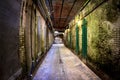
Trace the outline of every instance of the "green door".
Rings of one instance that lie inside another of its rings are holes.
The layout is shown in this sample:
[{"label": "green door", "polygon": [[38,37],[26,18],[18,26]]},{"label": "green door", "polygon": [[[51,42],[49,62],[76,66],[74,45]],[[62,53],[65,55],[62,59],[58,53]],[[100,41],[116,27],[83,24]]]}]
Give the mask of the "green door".
[{"label": "green door", "polygon": [[82,54],[85,59],[87,56],[87,22],[84,18],[82,25]]},{"label": "green door", "polygon": [[76,52],[78,55],[79,51],[79,28],[77,23],[76,28]]}]

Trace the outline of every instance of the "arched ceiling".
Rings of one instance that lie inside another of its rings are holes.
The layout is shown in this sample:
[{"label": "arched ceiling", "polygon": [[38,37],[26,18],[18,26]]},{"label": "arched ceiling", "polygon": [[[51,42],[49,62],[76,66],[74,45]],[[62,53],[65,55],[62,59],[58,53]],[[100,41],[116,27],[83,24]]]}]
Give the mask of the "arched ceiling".
[{"label": "arched ceiling", "polygon": [[49,13],[50,16],[53,24],[53,28],[58,31],[64,31],[65,30],[67,25],[74,17],[82,7],[85,3],[87,0],[46,0],[46,3]]}]

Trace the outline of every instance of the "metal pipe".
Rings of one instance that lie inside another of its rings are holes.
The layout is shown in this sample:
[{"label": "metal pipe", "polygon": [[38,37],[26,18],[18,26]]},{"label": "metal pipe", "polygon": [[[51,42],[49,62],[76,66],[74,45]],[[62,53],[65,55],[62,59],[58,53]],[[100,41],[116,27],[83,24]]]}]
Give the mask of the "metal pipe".
[{"label": "metal pipe", "polygon": [[53,9],[53,5],[51,0],[50,1],[50,2],[52,13],[51,11],[52,15],[51,13],[52,17],[53,23],[55,22],[54,18]]},{"label": "metal pipe", "polygon": [[63,27],[67,21],[70,14],[77,0],[74,0],[74,2],[67,16],[67,17],[64,22]]},{"label": "metal pipe", "polygon": [[49,5],[50,9],[50,11],[52,11],[52,7],[50,1],[48,0]]},{"label": "metal pipe", "polygon": [[[82,9],[81,7],[77,14],[75,16],[78,14],[79,14],[79,12],[81,12],[88,4],[91,0],[89,0],[83,4]],[[72,21],[74,19],[73,17]],[[71,21],[70,20],[70,22],[71,22]]]},{"label": "metal pipe", "polygon": [[83,4],[82,8],[79,10],[77,14],[85,8],[91,0],[87,0],[89,1],[85,2],[85,4]]},{"label": "metal pipe", "polygon": [[62,0],[62,5],[60,13],[59,23],[58,26],[59,26],[61,19],[62,12],[64,3],[64,0]]},{"label": "metal pipe", "polygon": [[[51,25],[51,26],[54,26],[52,25],[52,22],[48,13],[48,10],[47,8],[44,0],[38,0],[39,5],[38,5],[40,9],[42,7],[42,10],[44,11],[45,16],[44,16],[46,20],[48,18],[49,21]],[[40,6],[39,6],[40,5]]]},{"label": "metal pipe", "polygon": [[51,24],[52,25],[50,17],[48,13],[48,11],[47,7],[45,3],[45,0],[40,0],[42,5],[43,5],[43,7],[45,11],[47,17]]},{"label": "metal pipe", "polygon": [[[44,9],[43,10],[43,5],[40,3],[43,3],[39,0],[37,0],[37,6],[39,11],[43,17],[43,18],[49,22],[50,23],[49,20],[46,19],[49,19],[45,16],[47,16]],[[52,27],[48,27],[48,28],[52,31]],[[51,26],[52,25],[50,25],[50,26]],[[50,29],[50,28],[51,28],[51,29]]]},{"label": "metal pipe", "polygon": [[[83,19],[90,14],[100,6],[104,3],[108,1],[109,0],[105,0],[103,1],[95,7],[89,12],[84,16],[80,19],[82,20]],[[76,24],[72,25],[75,26],[75,25]],[[87,5],[84,7],[85,8]],[[82,10],[83,10],[83,9],[82,8]]]},{"label": "metal pipe", "polygon": [[100,6],[104,3],[108,1],[109,0],[105,0],[103,1],[99,4],[96,6],[84,16],[80,19],[82,20],[83,19],[90,14]]},{"label": "metal pipe", "polygon": [[36,0],[38,1],[38,7],[42,14],[41,14],[45,20],[46,19],[45,15],[46,17],[45,12],[43,8],[42,6],[41,8],[42,5],[40,0]]},{"label": "metal pipe", "polygon": [[[51,20],[53,19],[51,17],[54,16],[52,15],[52,6],[50,0],[47,0],[49,4],[49,6],[48,7],[50,11],[49,16],[50,15]],[[47,21],[49,21],[47,20]],[[47,3],[46,4],[47,4]],[[51,15],[52,15],[52,16]]]},{"label": "metal pipe", "polygon": [[54,19],[53,10],[53,6],[51,0],[48,0],[50,9],[51,15],[51,21],[52,19],[54,23],[55,22]]}]

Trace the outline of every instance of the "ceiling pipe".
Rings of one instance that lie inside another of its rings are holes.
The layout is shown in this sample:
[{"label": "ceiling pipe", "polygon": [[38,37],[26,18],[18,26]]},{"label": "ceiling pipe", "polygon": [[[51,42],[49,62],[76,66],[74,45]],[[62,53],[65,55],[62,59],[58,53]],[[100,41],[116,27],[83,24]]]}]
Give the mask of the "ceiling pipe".
[{"label": "ceiling pipe", "polygon": [[[49,9],[51,11],[49,12],[49,16],[50,16],[51,22],[54,17],[53,17],[53,7],[52,6],[51,0],[45,0],[48,1],[49,6],[48,6]],[[51,29],[53,29],[51,28]],[[47,3],[46,3],[47,4]],[[53,18],[52,17],[53,17]],[[54,22],[54,21],[53,21]],[[54,32],[54,31],[53,32]]]},{"label": "ceiling pipe", "polygon": [[70,14],[77,0],[74,0],[74,2],[67,16],[67,17],[64,22],[63,27],[67,21]]},{"label": "ceiling pipe", "polygon": [[50,2],[50,0],[47,0],[49,4],[50,10],[51,12],[52,10],[52,6]]},{"label": "ceiling pipe", "polygon": [[58,27],[61,21],[62,9],[63,11],[64,0],[62,0],[62,5],[60,13],[60,14],[59,22]]},{"label": "ceiling pipe", "polygon": [[[81,20],[88,16],[90,14],[100,6],[104,3],[110,0],[104,0],[96,6],[94,8],[81,18]],[[87,5],[80,11],[81,12]],[[75,25],[74,23],[73,27]],[[88,3],[89,3],[89,2],[88,1]],[[77,13],[77,15],[78,15],[78,14]],[[74,18],[73,17],[73,19],[74,19]],[[72,21],[72,20],[71,19],[71,21]]]},{"label": "ceiling pipe", "polygon": [[42,6],[38,0],[32,0],[36,7],[43,17],[45,19],[46,19],[45,15],[46,17],[43,7],[40,6]]},{"label": "ceiling pipe", "polygon": [[38,1],[40,0],[37,0],[37,4],[39,5],[37,5],[40,12],[41,13],[43,14],[41,14],[45,20],[46,19],[45,15],[46,17],[45,12],[43,8],[44,7],[40,7],[42,6],[40,2]]},{"label": "ceiling pipe", "polygon": [[50,15],[49,15],[47,7],[45,3],[45,0],[38,0],[41,1],[42,4],[45,11],[47,17],[51,25],[52,25],[53,27],[52,22],[50,18]]},{"label": "ceiling pipe", "polygon": [[50,1],[50,2],[52,13],[51,15],[53,16],[51,16],[54,24],[55,21],[54,16],[53,11],[54,13],[53,9],[53,5],[51,0]]},{"label": "ceiling pipe", "polygon": [[82,8],[81,8],[76,15],[80,13],[79,12],[81,12],[88,4],[91,0],[88,0],[84,3],[86,4],[83,4]]},{"label": "ceiling pipe", "polygon": [[45,0],[38,0],[41,5],[40,7],[42,7],[44,11],[46,16],[46,21],[48,18],[48,22],[49,21],[52,28],[52,32],[54,30],[53,27],[53,25],[49,14],[48,11],[47,7],[45,3]]},{"label": "ceiling pipe", "polygon": [[85,14],[81,19],[82,20],[83,19],[90,14],[100,6],[104,3],[110,0],[104,0],[96,6],[90,11],[87,13],[86,12],[86,16]]},{"label": "ceiling pipe", "polygon": [[[35,4],[37,8],[43,17],[46,22],[47,25],[51,32],[53,32],[53,29],[47,17],[46,16],[45,10],[43,8],[41,2],[37,0],[37,4]],[[48,26],[48,24],[49,24],[49,25]]]},{"label": "ceiling pipe", "polygon": [[[88,0],[83,4],[82,9],[81,7],[77,14],[75,16],[78,14],[79,14],[79,12],[81,12],[88,4],[91,0]],[[74,18],[70,21],[71,22]],[[69,24],[65,25],[66,26]]]},{"label": "ceiling pipe", "polygon": [[52,1],[50,0],[48,0],[50,9],[51,16],[51,20],[53,20],[53,24],[55,22],[54,19],[53,11],[54,13],[53,8]]}]

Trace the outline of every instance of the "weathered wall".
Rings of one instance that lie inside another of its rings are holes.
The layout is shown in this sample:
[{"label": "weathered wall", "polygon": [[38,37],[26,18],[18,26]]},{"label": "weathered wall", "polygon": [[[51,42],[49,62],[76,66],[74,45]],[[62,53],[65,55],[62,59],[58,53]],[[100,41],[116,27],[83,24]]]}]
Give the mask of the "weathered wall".
[{"label": "weathered wall", "polygon": [[49,38],[48,42],[49,40],[49,46],[48,44],[49,48],[52,44],[54,40],[53,33],[52,35],[50,29],[48,33],[49,33],[48,36],[49,34],[48,40]]},{"label": "weathered wall", "polygon": [[19,70],[21,66],[20,67],[19,57],[18,59],[19,43],[19,30],[20,14],[21,0],[1,0],[0,3],[0,80],[6,80]]},{"label": "weathered wall", "polygon": [[[112,0],[108,0],[110,1],[106,2],[96,9],[91,13],[87,16],[85,18],[87,22],[87,59],[91,62],[96,66],[101,69],[112,77],[116,79],[120,79],[119,75],[120,69],[120,22],[119,24],[120,16],[120,0],[115,0],[117,1]],[[76,44],[74,36],[75,37],[76,37],[75,34],[76,31],[75,30],[76,24],[78,24],[78,20],[83,17],[86,13],[92,10],[94,6],[98,5],[100,2],[101,1],[96,1],[92,0],[85,8],[82,12],[78,13],[80,14],[80,16],[78,15],[76,16],[75,21],[72,21],[69,26],[70,26],[71,31],[73,31],[71,35],[72,37],[73,46],[72,46],[75,51],[75,49],[74,48]],[[79,26],[79,44],[80,56],[82,53],[82,21]]]},{"label": "weathered wall", "polygon": [[[120,55],[120,46],[117,45],[120,45],[120,34],[119,36],[120,25],[119,27],[120,23],[117,21],[120,19],[119,15],[120,17],[120,10],[117,6],[118,3],[120,6],[120,2],[119,4],[118,1],[115,2],[111,0],[111,1],[108,2],[103,5],[97,9],[92,13],[88,16],[87,15],[86,19],[88,22],[88,56],[89,60],[90,60],[96,64],[96,65],[102,69],[107,73],[113,75],[111,76],[115,76],[119,74],[118,72],[120,71],[120,59],[119,61]],[[97,3],[91,3],[91,5],[95,4]],[[116,74],[116,75],[113,74],[117,73]]]},{"label": "weathered wall", "polygon": [[[20,53],[18,54],[20,54],[20,58],[23,70],[23,75],[26,75],[31,76],[31,75],[36,67],[36,66],[41,59],[42,59],[46,52],[50,47],[51,43],[52,45],[53,40],[53,36],[49,36],[52,38],[48,38],[49,40],[46,39],[47,35],[51,35],[52,34],[47,26],[46,20],[44,18],[39,11],[38,7],[31,1],[33,0],[23,0],[21,13],[21,17],[20,32],[20,50],[19,48]],[[51,41],[50,44],[47,44],[48,41]],[[48,48],[46,47],[49,46]]]},{"label": "weathered wall", "polygon": [[[20,72],[22,71],[16,72],[22,68],[23,77],[31,74],[34,71],[35,67],[41,59],[50,46],[52,44],[53,40],[53,36],[51,32],[47,26],[46,21],[43,17],[39,11],[38,7],[31,1],[33,0],[2,0],[4,1],[0,1],[0,80],[6,80],[10,79],[11,80],[16,79],[13,77],[17,77],[16,75],[20,74]],[[46,42],[48,41],[49,43],[47,44]],[[45,37],[49,36],[48,37],[48,38]],[[18,72],[17,73],[17,74],[14,73]],[[48,45],[48,48],[47,47]]]}]

